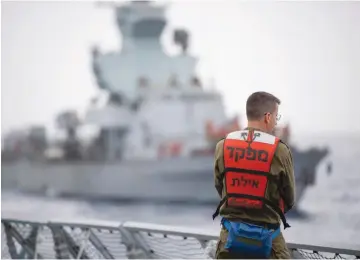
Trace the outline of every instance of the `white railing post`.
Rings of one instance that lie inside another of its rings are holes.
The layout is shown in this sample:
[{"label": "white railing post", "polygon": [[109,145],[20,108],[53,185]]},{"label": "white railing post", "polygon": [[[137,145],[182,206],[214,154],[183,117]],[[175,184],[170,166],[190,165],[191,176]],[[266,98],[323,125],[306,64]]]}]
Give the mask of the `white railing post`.
[{"label": "white railing post", "polygon": [[151,250],[148,246],[138,234],[129,230],[122,224],[119,227],[119,228],[121,235],[122,242],[123,242],[127,249],[127,255],[129,259],[146,259],[153,258],[151,251]]}]

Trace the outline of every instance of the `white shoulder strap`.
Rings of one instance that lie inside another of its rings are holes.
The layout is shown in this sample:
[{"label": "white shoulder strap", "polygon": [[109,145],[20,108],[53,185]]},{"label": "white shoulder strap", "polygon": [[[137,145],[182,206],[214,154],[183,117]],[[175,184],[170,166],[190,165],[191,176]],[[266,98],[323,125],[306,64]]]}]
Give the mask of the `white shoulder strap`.
[{"label": "white shoulder strap", "polygon": [[[254,141],[252,142],[258,142],[270,144],[275,144],[276,138],[275,136],[259,131],[255,130],[257,131],[254,131]],[[235,131],[230,133],[226,136],[226,139],[240,140],[245,141],[247,140],[248,132],[248,130],[243,130],[239,131]]]}]

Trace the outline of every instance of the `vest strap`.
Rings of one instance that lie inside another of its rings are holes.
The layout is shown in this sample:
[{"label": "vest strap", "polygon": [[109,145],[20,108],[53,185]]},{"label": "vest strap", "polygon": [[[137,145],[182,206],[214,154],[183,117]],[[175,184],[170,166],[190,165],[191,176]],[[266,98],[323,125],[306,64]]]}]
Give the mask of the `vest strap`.
[{"label": "vest strap", "polygon": [[280,217],[283,223],[285,229],[289,227],[291,227],[287,222],[286,218],[284,214],[281,210],[279,206],[276,205],[276,204],[265,198],[250,195],[240,194],[227,194],[220,202],[215,212],[212,217],[213,217],[213,221],[219,214],[219,212],[222,205],[226,202],[228,198],[234,197],[237,198],[241,198],[250,199],[259,200],[263,202],[274,210]]}]

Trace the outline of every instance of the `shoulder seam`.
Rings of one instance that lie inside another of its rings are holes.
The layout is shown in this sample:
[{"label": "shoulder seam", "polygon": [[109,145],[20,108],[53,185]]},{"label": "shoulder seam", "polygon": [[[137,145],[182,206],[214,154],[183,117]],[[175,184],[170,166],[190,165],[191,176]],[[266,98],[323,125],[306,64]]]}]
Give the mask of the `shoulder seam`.
[{"label": "shoulder seam", "polygon": [[288,144],[286,143],[281,139],[279,139],[279,142],[283,143],[290,151],[290,148]]},{"label": "shoulder seam", "polygon": [[289,155],[291,159],[292,162],[293,160],[292,151],[291,150],[287,143],[286,143],[280,139],[279,143],[280,141],[283,145],[284,144],[288,151]]}]

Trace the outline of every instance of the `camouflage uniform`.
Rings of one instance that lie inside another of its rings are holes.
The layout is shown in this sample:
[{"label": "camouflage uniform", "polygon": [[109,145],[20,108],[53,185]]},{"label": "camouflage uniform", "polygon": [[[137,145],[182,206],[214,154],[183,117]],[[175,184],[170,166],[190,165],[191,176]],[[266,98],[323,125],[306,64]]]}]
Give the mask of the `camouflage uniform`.
[{"label": "camouflage uniform", "polygon": [[[278,177],[279,183],[281,183],[281,187],[272,182],[269,182],[266,194],[267,198],[273,201],[279,201],[281,192],[285,207],[285,213],[292,208],[295,202],[295,181],[292,156],[290,150],[285,143],[279,141],[272,163],[270,173]],[[234,208],[228,208],[225,202],[220,209],[220,214],[221,216],[233,221],[243,221],[255,224],[265,224],[280,225],[281,220],[279,215],[269,207],[267,207],[259,214],[257,210]],[[224,196],[225,190],[223,189],[224,185],[223,170],[224,172],[223,149],[223,144],[224,140],[220,140],[216,145],[215,154],[214,176],[215,182],[215,187],[221,199]],[[287,259],[291,258],[289,250],[288,250],[282,233],[273,240],[273,246],[271,256],[271,258],[282,259]],[[220,238],[217,245],[216,254],[217,259],[241,258],[242,256],[231,255],[224,247],[227,239],[227,230],[223,228],[220,233]],[[247,255],[242,257],[249,258]]]}]

